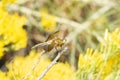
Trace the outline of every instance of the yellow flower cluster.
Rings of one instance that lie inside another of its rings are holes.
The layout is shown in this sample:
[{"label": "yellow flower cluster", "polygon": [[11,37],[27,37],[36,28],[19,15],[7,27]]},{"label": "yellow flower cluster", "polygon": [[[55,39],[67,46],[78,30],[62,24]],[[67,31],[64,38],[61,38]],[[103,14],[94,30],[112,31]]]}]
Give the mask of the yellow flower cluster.
[{"label": "yellow flower cluster", "polygon": [[4,50],[4,44],[1,40],[0,43],[0,59],[4,54],[3,55]]},{"label": "yellow flower cluster", "polygon": [[48,12],[44,10],[40,12],[41,14],[41,23],[44,30],[48,32],[54,32],[56,27],[56,17],[53,15],[48,14]]},{"label": "yellow flower cluster", "polygon": [[24,48],[26,45],[27,41],[26,32],[23,28],[24,23],[25,25],[26,19],[24,16],[19,16],[16,12],[16,14],[11,15],[4,9],[2,5],[0,5],[0,58],[4,53],[3,54],[4,48],[8,49],[8,47],[4,47],[9,45],[9,48],[11,48],[15,50],[17,50],[21,48]]},{"label": "yellow flower cluster", "polygon": [[10,80],[10,79],[6,77],[6,73],[3,73],[1,70],[0,72],[0,80]]},{"label": "yellow flower cluster", "polygon": [[9,3],[14,3],[18,0],[2,0],[2,4],[5,5]]},{"label": "yellow flower cluster", "polygon": [[[36,66],[35,70],[34,70],[31,72],[30,72],[32,68],[36,63],[37,62],[39,57],[41,56],[40,53],[36,53],[35,51],[31,51],[29,55],[24,58],[19,56],[17,56],[13,59],[15,60],[13,61],[6,66],[10,69],[9,70],[6,74],[5,76],[3,72],[3,75],[1,72],[0,78],[2,78],[2,80],[5,80],[7,78],[8,80],[12,79],[10,80],[14,79],[12,80],[22,80],[22,78],[26,76],[28,74],[30,74],[30,76],[28,76],[26,80],[36,80],[36,79],[41,72],[45,70],[44,69],[52,62],[50,60],[41,58],[39,62]],[[75,76],[74,70],[70,67],[71,66],[67,64],[69,63],[62,63],[58,62],[60,63],[55,64],[48,72],[42,80],[73,80]]]},{"label": "yellow flower cluster", "polygon": [[[113,33],[109,33],[107,29],[105,33],[105,37],[104,37],[107,44],[113,45],[120,48],[120,29],[116,29]],[[111,42],[112,42],[112,43]],[[110,43],[111,43],[111,44]]]},{"label": "yellow flower cluster", "polygon": [[[103,62],[103,57],[97,50],[93,51],[93,49],[87,49],[87,51],[85,55],[84,54],[80,54],[78,65],[78,69],[79,68],[77,73],[77,77],[76,80],[96,80],[94,79],[98,76],[94,74],[97,73],[98,73],[99,69],[98,71],[98,68],[101,62]],[[100,78],[99,80],[101,80]]]},{"label": "yellow flower cluster", "polygon": [[[107,32],[105,36],[105,40],[106,42],[104,46],[102,44],[100,51],[99,50],[87,49],[87,50],[86,54],[82,55],[84,54],[80,54],[79,61],[78,63],[79,67],[76,77],[76,80],[97,80],[95,79],[100,80],[119,80],[120,78],[119,74],[120,72],[120,42],[119,44],[120,40],[120,30],[118,29],[116,29],[113,33],[109,33]],[[107,35],[108,34],[110,35]]]}]

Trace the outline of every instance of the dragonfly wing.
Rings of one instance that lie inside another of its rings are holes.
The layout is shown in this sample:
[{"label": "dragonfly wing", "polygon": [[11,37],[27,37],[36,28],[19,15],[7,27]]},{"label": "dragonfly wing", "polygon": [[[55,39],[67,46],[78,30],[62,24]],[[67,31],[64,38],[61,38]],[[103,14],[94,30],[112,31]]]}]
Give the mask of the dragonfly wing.
[{"label": "dragonfly wing", "polygon": [[34,49],[38,47],[42,47],[50,45],[50,43],[46,42],[42,43],[40,43],[32,47],[31,49]]},{"label": "dragonfly wing", "polygon": [[59,32],[60,31],[57,31],[49,35],[47,39],[45,40],[47,41],[51,40],[55,37],[57,36],[58,38]]}]

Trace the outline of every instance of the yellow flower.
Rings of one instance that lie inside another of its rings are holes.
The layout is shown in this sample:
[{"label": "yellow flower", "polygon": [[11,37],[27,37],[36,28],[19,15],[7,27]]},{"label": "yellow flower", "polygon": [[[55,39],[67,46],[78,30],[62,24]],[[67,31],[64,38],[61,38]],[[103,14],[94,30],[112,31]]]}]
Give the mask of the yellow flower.
[{"label": "yellow flower", "polygon": [[2,41],[0,41],[0,59],[4,54],[4,42]]},{"label": "yellow flower", "polygon": [[18,0],[2,0],[2,5],[5,5],[9,3],[14,3]]},{"label": "yellow flower", "polygon": [[92,64],[97,65],[98,64],[99,66],[99,62],[103,61],[103,57],[96,49],[95,51],[92,49],[90,49],[88,48],[85,55],[81,54],[80,55],[78,65],[80,67],[82,67],[83,64],[88,65],[88,64],[91,65]]},{"label": "yellow flower", "polygon": [[[41,55],[41,54],[34,52],[36,51],[31,51],[29,55],[23,58],[23,57],[16,56],[14,60],[15,61],[10,62],[12,63],[7,64],[8,68],[9,68],[9,72],[5,73],[7,74],[6,78],[7,77],[14,79],[14,78],[17,79],[21,79],[26,75],[27,75],[38,60],[38,59]],[[70,66],[68,63],[62,63],[58,62],[60,63],[55,64],[48,72],[42,80],[57,80],[55,79],[60,80],[74,80],[75,75],[74,71]],[[42,56],[39,62],[36,66],[35,71],[34,69],[28,78],[27,76],[27,80],[36,80],[36,79],[41,72],[45,70],[44,69],[52,62],[48,59],[43,59]],[[0,76],[1,78],[1,74]]]},{"label": "yellow flower", "polygon": [[48,14],[48,12],[44,10],[44,11],[39,12],[41,13],[41,23],[43,27],[44,30],[48,32],[54,32],[56,27],[56,17],[53,15]]},{"label": "yellow flower", "polygon": [[11,15],[12,14],[10,14],[6,11],[4,5],[3,7],[4,3],[3,5],[4,2],[11,2],[13,0],[3,0],[3,2],[2,4],[1,2],[0,7],[0,59],[4,54],[4,50],[8,50],[12,48],[14,50],[19,50],[20,48],[24,48],[27,44],[27,37],[26,32],[23,28],[24,23],[25,25],[26,19],[24,16],[20,16],[16,13]]},{"label": "yellow flower", "polygon": [[25,25],[26,19],[24,16],[19,16],[17,13],[13,15],[11,15],[6,11],[0,7],[0,14],[1,12],[0,19],[0,32],[1,38],[4,42],[4,45],[12,44],[11,47],[12,49],[17,50],[21,48],[24,48],[26,46],[27,38],[26,32],[23,28],[24,23]]},{"label": "yellow flower", "polygon": [[[105,33],[105,40],[107,44],[113,45],[117,47],[120,48],[120,29],[118,28],[114,32],[111,33],[109,32],[108,31],[107,29]],[[112,42],[112,43],[111,42]],[[111,43],[111,44],[110,43]]]},{"label": "yellow flower", "polygon": [[5,73],[0,70],[0,80],[10,80],[8,79],[10,78],[6,77],[6,73]]},{"label": "yellow flower", "polygon": [[[75,75],[74,70],[73,71],[68,63],[57,63],[57,64],[53,66],[50,70],[49,72],[48,70],[48,72],[44,78],[41,80],[57,80],[55,79],[60,80],[74,80]],[[55,77],[56,75],[56,79]]]},{"label": "yellow flower", "polygon": [[[85,55],[81,54],[80,55],[78,65],[79,71],[78,69],[77,76],[80,76],[75,80],[81,80],[79,79],[83,80],[86,79],[90,79],[90,80],[96,77],[96,75],[93,75],[98,72],[99,72],[98,67],[99,69],[99,65],[103,62],[103,55],[101,54],[96,50],[90,49],[88,48]],[[91,76],[92,75],[94,76]]]},{"label": "yellow flower", "polygon": [[79,67],[78,72],[77,70],[76,80],[96,80],[94,79],[103,80],[112,80],[116,78],[117,77],[118,77],[120,76],[115,74],[119,74],[120,66],[120,43],[119,45],[120,39],[120,30],[118,29],[117,28],[114,32],[110,33],[107,32],[109,31],[106,31],[105,36],[105,43],[102,43],[101,47],[100,45],[100,51],[98,50],[87,49],[86,54],[82,55],[84,54],[80,54],[78,65]]}]

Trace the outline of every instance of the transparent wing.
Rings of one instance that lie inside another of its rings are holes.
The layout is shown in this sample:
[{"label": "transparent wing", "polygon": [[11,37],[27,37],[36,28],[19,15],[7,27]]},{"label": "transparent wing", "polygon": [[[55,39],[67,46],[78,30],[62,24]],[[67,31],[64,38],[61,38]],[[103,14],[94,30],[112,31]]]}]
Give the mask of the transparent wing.
[{"label": "transparent wing", "polygon": [[54,37],[58,37],[59,33],[59,31],[57,31],[49,35],[47,39],[45,40],[48,41],[54,38]]},{"label": "transparent wing", "polygon": [[32,47],[31,49],[34,49],[38,47],[42,47],[40,48],[50,45],[50,43],[46,42],[42,43],[40,43]]}]

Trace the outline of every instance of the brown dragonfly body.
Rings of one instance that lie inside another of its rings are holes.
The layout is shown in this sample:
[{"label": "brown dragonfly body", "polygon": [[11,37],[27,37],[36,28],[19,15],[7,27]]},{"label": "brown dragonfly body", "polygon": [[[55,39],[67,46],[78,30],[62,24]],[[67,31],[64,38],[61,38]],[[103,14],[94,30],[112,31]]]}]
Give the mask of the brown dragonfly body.
[{"label": "brown dragonfly body", "polygon": [[41,43],[38,44],[32,47],[32,49],[37,48],[37,47],[43,49],[48,52],[52,50],[54,48],[58,48],[59,46],[59,48],[63,46],[65,43],[65,41],[63,39],[59,38],[58,33],[59,32],[55,32],[54,34],[49,35],[49,36],[45,42]]}]

